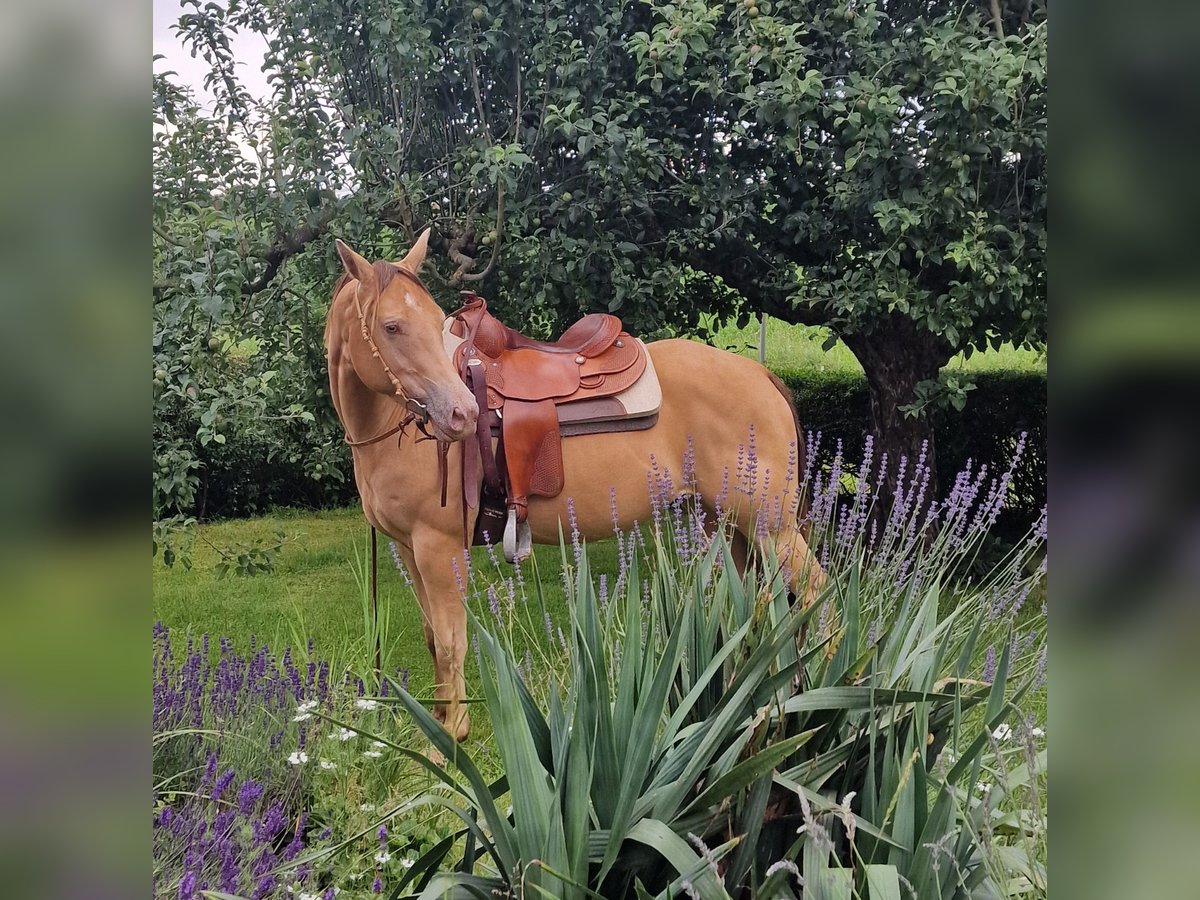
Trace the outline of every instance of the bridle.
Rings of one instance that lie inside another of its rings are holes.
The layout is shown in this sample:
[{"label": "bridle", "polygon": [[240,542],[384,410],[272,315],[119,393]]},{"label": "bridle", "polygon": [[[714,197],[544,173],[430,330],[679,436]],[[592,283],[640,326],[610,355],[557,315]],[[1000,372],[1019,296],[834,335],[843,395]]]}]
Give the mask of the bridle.
[{"label": "bridle", "polygon": [[[358,282],[355,289],[354,300],[360,323],[360,331],[374,358],[378,360],[394,389],[395,395],[402,398],[408,414],[403,418],[399,424],[372,438],[357,441],[351,440],[348,434],[344,432],[344,442],[351,447],[363,447],[378,443],[394,435],[399,434],[398,445],[405,435],[407,426],[414,423],[423,436],[420,440],[438,440],[425,429],[429,421],[429,413],[425,403],[408,397],[401,382],[391,369],[382,355],[371,334],[359,294],[362,282]],[[430,293],[417,274],[401,266],[393,266],[397,273],[406,276],[427,293]],[[448,449],[448,443],[439,441],[440,454],[444,457]]]}]

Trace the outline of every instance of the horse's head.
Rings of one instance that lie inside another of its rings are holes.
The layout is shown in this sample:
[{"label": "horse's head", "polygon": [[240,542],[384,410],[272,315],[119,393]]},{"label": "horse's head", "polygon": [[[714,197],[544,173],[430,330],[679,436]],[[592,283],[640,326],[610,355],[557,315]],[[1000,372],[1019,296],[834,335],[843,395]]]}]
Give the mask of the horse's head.
[{"label": "horse's head", "polygon": [[425,231],[402,261],[397,264],[382,261],[372,264],[339,239],[335,244],[348,277],[361,339],[351,356],[356,371],[364,383],[395,398],[426,417],[435,438],[452,441],[462,440],[476,432],[477,403],[456,371],[444,347],[443,332],[444,315],[416,274],[426,255],[429,231]]}]

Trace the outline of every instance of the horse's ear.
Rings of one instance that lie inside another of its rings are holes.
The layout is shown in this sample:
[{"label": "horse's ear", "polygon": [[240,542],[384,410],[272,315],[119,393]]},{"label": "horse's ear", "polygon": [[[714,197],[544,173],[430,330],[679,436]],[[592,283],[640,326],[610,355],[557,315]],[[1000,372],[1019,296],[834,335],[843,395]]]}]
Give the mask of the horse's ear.
[{"label": "horse's ear", "polygon": [[375,278],[373,267],[367,260],[356,252],[340,239],[336,239],[335,244],[339,257],[348,275],[364,284],[373,285]]},{"label": "horse's ear", "polygon": [[416,242],[405,257],[399,262],[404,267],[415,274],[418,273],[426,255],[431,228],[426,228],[418,238]]}]

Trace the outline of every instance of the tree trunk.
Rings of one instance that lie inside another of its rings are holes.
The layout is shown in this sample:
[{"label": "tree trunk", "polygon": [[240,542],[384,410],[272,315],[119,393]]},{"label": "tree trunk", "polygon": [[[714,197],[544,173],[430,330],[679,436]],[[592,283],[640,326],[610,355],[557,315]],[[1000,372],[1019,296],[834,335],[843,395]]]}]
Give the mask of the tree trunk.
[{"label": "tree trunk", "polygon": [[922,381],[936,379],[940,369],[949,359],[950,354],[944,341],[939,336],[919,327],[907,316],[892,315],[883,326],[868,334],[847,334],[842,338],[863,367],[868,383],[875,448],[874,455],[876,472],[885,452],[887,456],[887,475],[884,485],[884,509],[890,508],[901,458],[907,458],[906,484],[925,446],[924,465],[930,469],[930,482],[925,494],[925,502],[937,497],[936,452],[932,418],[928,412],[915,417],[906,414],[900,409],[916,400],[916,385]]}]

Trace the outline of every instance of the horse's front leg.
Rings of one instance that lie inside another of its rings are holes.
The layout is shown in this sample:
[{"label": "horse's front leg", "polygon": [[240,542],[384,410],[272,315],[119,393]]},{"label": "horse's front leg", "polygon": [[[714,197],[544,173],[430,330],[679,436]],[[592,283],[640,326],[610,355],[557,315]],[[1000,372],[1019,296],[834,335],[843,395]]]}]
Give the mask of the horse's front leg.
[{"label": "horse's front leg", "polygon": [[430,528],[421,528],[412,534],[415,567],[420,579],[420,600],[425,621],[426,634],[434,664],[436,716],[457,740],[464,740],[469,734],[469,714],[464,703],[465,693],[464,663],[467,646],[467,615],[460,588],[467,576],[464,554],[458,535],[450,536]]}]

